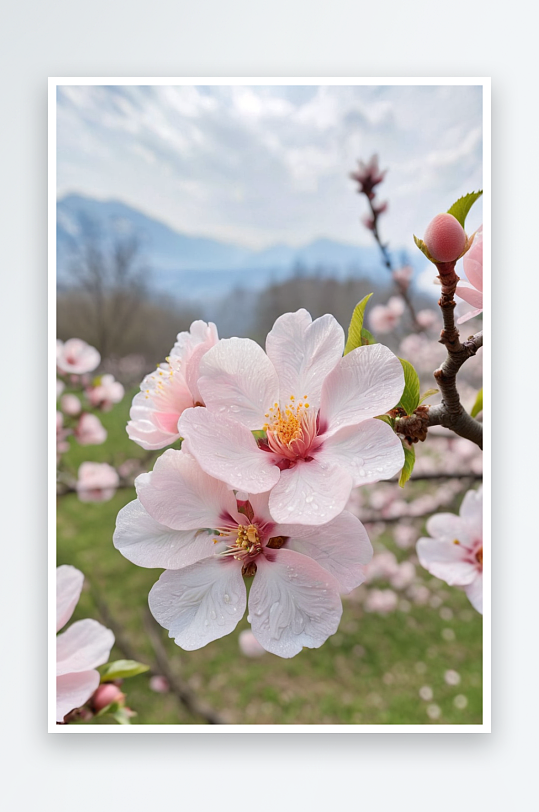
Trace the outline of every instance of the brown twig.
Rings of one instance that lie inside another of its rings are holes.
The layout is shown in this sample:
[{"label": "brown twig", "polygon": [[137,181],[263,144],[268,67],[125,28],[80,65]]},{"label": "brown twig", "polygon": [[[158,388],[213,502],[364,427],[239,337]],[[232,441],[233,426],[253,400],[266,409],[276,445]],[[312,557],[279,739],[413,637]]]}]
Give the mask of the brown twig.
[{"label": "brown twig", "polygon": [[[472,441],[482,449],[483,426],[481,422],[470,416],[462,406],[457,387],[457,374],[467,359],[475,355],[483,344],[483,335],[482,331],[470,337],[467,341],[461,342],[459,332],[455,324],[454,311],[456,306],[454,295],[459,278],[455,272],[455,262],[438,265],[442,287],[442,293],[438,303],[442,311],[443,325],[439,341],[447,349],[447,356],[440,368],[433,373],[442,395],[442,403],[428,408],[429,426],[441,425],[451,430],[458,435]],[[404,417],[396,421],[396,432],[406,435],[406,421],[412,419]]]},{"label": "brown twig", "polygon": [[[394,269],[391,260],[387,247],[382,241],[378,229],[378,221],[379,213],[376,209],[371,198],[367,196],[368,201],[372,217],[372,225],[371,230],[382,255],[383,261],[387,269],[393,274]],[[412,321],[412,325],[415,332],[422,332],[422,327],[418,324],[414,307],[408,292],[407,287],[396,280],[394,280],[399,294],[407,306]]]},{"label": "brown twig", "polygon": [[[164,648],[155,629],[155,623],[148,611],[149,617],[145,617],[144,623],[154,654],[155,662],[150,664],[150,674],[157,676],[164,676],[167,680],[172,691],[182,705],[194,716],[201,717],[209,724],[226,724],[221,716],[209,706],[199,700],[187,683],[172,670]],[[115,643],[127,658],[138,661],[144,661],[145,658],[138,654],[132,646],[121,627],[113,617],[108,606],[96,591],[92,588],[92,596],[106,626],[112,630],[115,636]]]}]

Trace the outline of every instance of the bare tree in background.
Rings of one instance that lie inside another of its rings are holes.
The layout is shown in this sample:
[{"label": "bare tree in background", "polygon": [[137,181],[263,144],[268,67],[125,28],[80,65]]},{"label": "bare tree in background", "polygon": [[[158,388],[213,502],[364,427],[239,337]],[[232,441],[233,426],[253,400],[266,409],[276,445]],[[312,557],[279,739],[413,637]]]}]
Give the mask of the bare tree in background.
[{"label": "bare tree in background", "polygon": [[111,237],[105,236],[97,223],[86,217],[79,217],[80,228],[77,238],[73,240],[70,270],[74,288],[79,289],[78,310],[83,321],[82,328],[91,335],[92,342],[104,358],[123,344],[122,338],[128,334],[137,318],[146,295],[149,270],[142,259],[139,240],[134,234],[124,235],[118,233]]}]

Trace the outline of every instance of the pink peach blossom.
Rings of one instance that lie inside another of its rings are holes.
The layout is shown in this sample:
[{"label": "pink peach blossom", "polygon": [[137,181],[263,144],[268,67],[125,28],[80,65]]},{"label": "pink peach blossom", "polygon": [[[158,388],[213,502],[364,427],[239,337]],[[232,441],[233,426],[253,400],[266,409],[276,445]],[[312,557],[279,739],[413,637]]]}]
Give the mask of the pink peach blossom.
[{"label": "pink peach blossom", "polygon": [[[295,523],[315,525],[328,522],[343,510],[353,487],[392,477],[403,465],[402,444],[388,425],[374,418],[391,408],[399,401],[404,381],[401,363],[389,349],[379,344],[359,347],[343,357],[344,332],[333,316],[326,315],[312,322],[310,315],[304,309],[280,316],[266,339],[267,355],[253,340],[236,338],[222,340],[205,355],[201,362],[198,385],[207,408],[188,409],[180,418],[179,430],[184,439],[184,448],[192,454],[206,472],[235,488],[255,493],[271,491],[269,498],[270,512],[276,522],[287,522],[293,514]],[[251,432],[256,430],[266,432],[257,441]]]},{"label": "pink peach blossom", "polygon": [[315,527],[275,522],[268,509],[268,494],[239,494],[238,500],[224,483],[208,475],[188,453],[169,449],[158,459],[152,473],[139,476],[136,481],[138,498],[119,512],[113,543],[128,560],[145,567],[164,567],[165,571],[150,592],[149,603],[153,615],[183,649],[194,650],[231,632],[243,616],[246,606],[246,591],[242,575],[255,576],[249,598],[249,619],[253,633],[263,648],[285,658],[294,656],[304,647],[317,648],[337,629],[342,612],[340,594],[349,592],[363,581],[365,564],[371,559],[372,548],[365,530],[357,518],[345,512],[329,523]]},{"label": "pink peach blossom", "polygon": [[82,340],[77,338],[73,338],[63,343],[57,341],[57,357],[56,361],[58,369],[62,372],[67,374],[69,373],[79,375],[93,371],[100,364],[101,356],[97,350]]},{"label": "pink peach blossom", "polygon": [[387,589],[382,590],[376,589],[370,589],[364,604],[364,608],[366,612],[372,612],[380,614],[387,614],[395,610],[398,604],[398,596],[393,590]]},{"label": "pink peach blossom", "polygon": [[[95,620],[85,619],[74,623],[65,631],[57,636],[57,679],[56,722],[62,722],[66,714],[87,702],[99,685],[100,677],[96,667],[107,662],[114,640],[114,634]],[[73,566],[63,565],[57,568],[57,617],[56,630],[59,631],[69,620],[79,599],[84,579],[83,574]]]},{"label": "pink peach blossom", "polygon": [[404,311],[404,303],[400,297],[391,297],[386,306],[382,305],[375,305],[369,313],[369,325],[374,332],[383,334],[391,332],[399,324]]},{"label": "pink peach blossom", "polygon": [[416,550],[421,564],[428,572],[451,585],[463,586],[470,601],[476,610],[482,614],[483,547],[482,512],[482,486],[476,491],[468,491],[463,499],[459,516],[449,513],[442,513],[432,516],[427,523],[427,531],[431,536],[418,539]]},{"label": "pink peach blossom", "polygon": [[149,681],[149,688],[153,691],[159,693],[168,693],[170,690],[170,685],[168,681],[165,676],[159,675],[153,675]]},{"label": "pink peach blossom", "polygon": [[408,265],[406,265],[393,271],[392,275],[394,280],[397,282],[402,289],[407,289],[413,277],[414,273],[414,268]]},{"label": "pink peach blossom", "polygon": [[438,314],[434,311],[430,309],[423,309],[417,313],[416,318],[418,325],[424,329],[428,329],[434,326],[438,322],[439,318]]},{"label": "pink peach blossom", "polygon": [[58,379],[56,381],[56,396],[57,400],[60,397],[63,392],[65,388],[65,384],[62,380]]},{"label": "pink peach blossom", "polygon": [[250,658],[256,658],[264,654],[266,651],[263,646],[261,646],[252,631],[245,629],[240,632],[238,640],[240,651],[246,656]]},{"label": "pink peach blossom", "polygon": [[455,294],[472,306],[471,310],[457,319],[457,323],[463,323],[483,312],[483,234],[481,226],[476,233],[473,242],[472,246],[463,257],[463,267],[469,284],[463,283],[457,285]]},{"label": "pink peach blossom", "polygon": [[60,403],[62,409],[65,414],[70,416],[74,416],[78,415],[81,411],[81,403],[79,399],[76,395],[68,393],[62,396]]},{"label": "pink peach blossom", "polygon": [[371,583],[376,580],[388,580],[398,572],[398,563],[394,554],[388,551],[374,555],[371,561],[365,569],[366,583]]},{"label": "pink peach blossom", "polygon": [[390,583],[393,588],[397,590],[403,590],[410,586],[415,580],[416,573],[414,565],[409,561],[403,561],[398,566],[397,570],[390,579]]},{"label": "pink peach blossom", "polygon": [[218,342],[217,329],[214,324],[201,321],[194,321],[189,332],[179,333],[175,344],[166,362],[159,365],[156,371],[145,377],[141,385],[141,392],[134,397],[130,413],[131,420],[127,424],[127,433],[132,440],[147,450],[160,449],[175,442],[180,436],[178,429],[178,419],[185,410],[204,403],[197,384],[200,362],[205,353]]},{"label": "pink peach blossom", "polygon": [[109,374],[104,374],[99,378],[99,382],[92,387],[86,389],[86,394],[91,404],[95,408],[99,408],[104,411],[109,411],[113,405],[120,402],[124,396],[125,392],[124,388],[121,383],[115,380],[113,375]]},{"label": "pink peach blossom", "polygon": [[106,463],[84,462],[79,468],[76,488],[79,499],[84,502],[95,502],[108,501],[113,497],[120,482],[118,473],[113,467]]},{"label": "pink peach blossom", "polygon": [[105,442],[107,436],[107,432],[97,416],[89,413],[83,413],[80,417],[74,432],[76,439],[80,445],[96,445]]},{"label": "pink peach blossom", "polygon": [[57,454],[57,459],[59,459],[61,455],[69,450],[69,444],[66,439],[72,432],[70,429],[64,428],[63,423],[64,416],[62,412],[58,411],[56,413],[56,432]]}]

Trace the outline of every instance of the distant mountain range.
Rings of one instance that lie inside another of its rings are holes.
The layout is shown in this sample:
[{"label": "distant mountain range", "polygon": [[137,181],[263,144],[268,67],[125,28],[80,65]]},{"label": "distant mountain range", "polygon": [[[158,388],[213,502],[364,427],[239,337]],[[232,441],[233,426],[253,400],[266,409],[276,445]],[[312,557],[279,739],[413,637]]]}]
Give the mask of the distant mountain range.
[{"label": "distant mountain range", "polygon": [[[261,251],[255,251],[230,243],[183,234],[129,206],[115,200],[103,201],[73,194],[61,198],[57,204],[57,252],[58,284],[68,284],[72,279],[71,262],[74,248],[84,230],[84,223],[93,224],[105,245],[121,235],[137,235],[141,248],[141,254],[151,273],[149,277],[151,288],[157,292],[195,301],[219,298],[237,288],[254,291],[263,289],[274,282],[285,281],[300,270],[305,275],[318,275],[340,279],[355,277],[388,279],[387,270],[382,266],[378,248],[348,244],[322,238],[298,248],[277,244]],[[414,256],[412,260],[416,273],[423,268],[424,263]],[[402,252],[394,252],[397,266]]]}]

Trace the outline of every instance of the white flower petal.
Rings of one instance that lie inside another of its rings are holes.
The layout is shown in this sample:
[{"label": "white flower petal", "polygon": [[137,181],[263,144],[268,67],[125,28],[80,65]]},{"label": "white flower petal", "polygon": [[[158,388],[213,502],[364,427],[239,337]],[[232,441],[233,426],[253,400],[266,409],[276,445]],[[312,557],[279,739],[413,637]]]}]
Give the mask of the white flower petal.
[{"label": "white flower petal", "polygon": [[472,605],[479,613],[483,613],[483,573],[478,573],[476,578],[469,585],[465,587],[466,594]]},{"label": "white flower petal", "polygon": [[90,619],[84,619],[74,623],[64,632],[57,636],[57,675],[86,671],[95,668],[108,660],[111,649],[114,643],[114,634],[97,621]]},{"label": "white flower petal", "polygon": [[56,608],[57,616],[56,631],[62,628],[71,617],[80,597],[84,580],[84,575],[77,569],[70,565],[62,565],[56,569],[57,597]]},{"label": "white flower petal", "polygon": [[285,548],[290,549],[314,559],[338,581],[342,591],[349,592],[365,581],[365,567],[372,559],[373,549],[365,529],[357,517],[344,510],[340,515],[327,524],[316,527],[279,526],[279,535],[290,535]]},{"label": "white flower petal", "polygon": [[269,497],[269,506],[270,512],[275,521],[282,524],[288,523],[314,525],[328,522],[343,510],[349,497],[352,486],[352,478],[346,469],[341,466],[313,459],[308,462],[300,460],[291,468],[282,471],[279,481],[272,490]]},{"label": "white flower petal", "polygon": [[307,398],[310,405],[315,409],[319,405],[322,386],[324,379],[338,363],[344,349],[344,331],[333,316],[327,314],[312,322],[307,310],[301,309],[296,312],[284,314],[277,319],[266,340],[266,348],[268,356],[276,370],[279,378],[281,405],[288,403],[291,395],[298,399]]},{"label": "white flower petal", "polygon": [[426,525],[426,529],[431,538],[450,543],[457,539],[464,548],[469,547],[473,540],[466,522],[461,517],[448,513],[438,513],[429,518]]},{"label": "white flower petal", "polygon": [[99,685],[100,679],[99,671],[92,670],[75,673],[70,673],[57,677],[56,694],[56,722],[62,722],[65,715],[71,711],[84,705],[92,695]]},{"label": "white flower petal", "polygon": [[285,658],[293,657],[304,648],[318,648],[337,630],[342,613],[342,606],[339,594],[339,585],[331,575],[312,559],[289,550],[266,551],[274,560],[268,560],[262,555],[257,558],[257,570],[249,597],[249,611],[254,635],[266,650]]},{"label": "white flower petal", "polygon": [[218,415],[213,419],[219,419],[219,415],[227,416],[241,423],[251,430],[260,430],[267,421],[265,415],[270,407],[278,400],[279,388],[277,374],[273,365],[261,347],[250,339],[233,338],[222,340],[206,354],[200,363],[198,386],[208,409]]},{"label": "white flower petal", "polygon": [[182,531],[174,530],[154,520],[137,499],[120,510],[117,519],[113,540],[114,546],[130,561],[138,566],[152,568],[177,569],[190,565],[213,554],[214,548],[213,536],[202,530],[192,530]]},{"label": "white flower petal", "polygon": [[232,493],[224,484],[203,471],[195,459],[184,451],[169,449],[157,461],[151,474],[138,477],[136,481],[137,494],[142,505],[155,521],[175,530],[197,530],[205,528],[216,528],[222,525],[232,511],[235,516],[236,502]]},{"label": "white flower petal", "polygon": [[483,509],[482,486],[477,491],[471,490],[466,493],[460,508],[460,516],[464,521],[469,529],[470,533],[474,540],[482,539],[483,535]]},{"label": "white flower petal", "polygon": [[377,419],[369,419],[355,426],[348,426],[324,438],[323,445],[315,452],[316,458],[321,464],[332,464],[340,466],[349,472],[353,480],[353,487],[390,478],[402,469],[404,462],[404,453],[401,442],[389,425]]},{"label": "white flower petal", "polygon": [[333,431],[345,426],[358,424],[366,419],[375,417],[384,413],[397,405],[403,392],[404,384],[404,373],[399,359],[384,345],[376,344],[357,348],[343,357],[325,380],[322,390],[320,413],[321,431]]},{"label": "white flower petal", "polygon": [[418,540],[416,547],[419,560],[422,566],[433,575],[451,585],[468,585],[476,578],[478,571],[478,564],[469,559],[468,550],[461,545],[424,537]]},{"label": "white flower petal", "polygon": [[180,647],[187,650],[198,649],[234,630],[244,613],[246,604],[246,592],[239,562],[215,556],[181,569],[165,571],[149,593],[149,606],[153,615]]},{"label": "white flower petal", "polygon": [[185,449],[194,456],[203,470],[234,488],[251,493],[260,493],[270,490],[279,479],[279,470],[274,463],[273,455],[259,449],[251,431],[241,424],[226,417],[217,417],[204,407],[185,411],[180,420],[179,425],[180,431],[186,442]]}]

